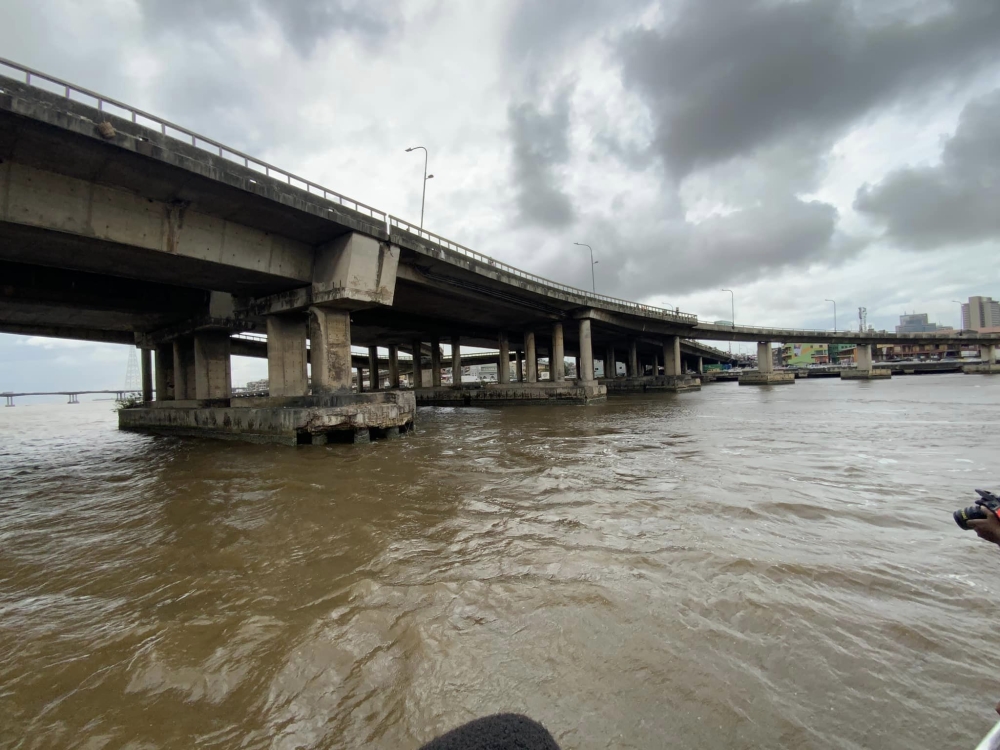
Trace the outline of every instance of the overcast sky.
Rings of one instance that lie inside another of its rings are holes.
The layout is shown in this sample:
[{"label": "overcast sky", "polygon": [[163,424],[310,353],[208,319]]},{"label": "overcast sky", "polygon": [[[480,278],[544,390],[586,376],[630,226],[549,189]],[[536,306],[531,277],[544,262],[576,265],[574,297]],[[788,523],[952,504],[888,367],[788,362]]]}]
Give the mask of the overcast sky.
[{"label": "overcast sky", "polygon": [[[661,0],[557,0],[476,2],[311,0],[4,0],[0,55],[136,105],[401,217],[419,219],[422,153],[403,153],[406,146],[423,145],[431,151],[425,227],[456,241],[561,282],[590,287],[589,256],[574,241],[594,246],[598,292],[689,310],[707,320],[730,319],[730,298],[721,288],[734,288],[737,323],[833,328],[831,297],[837,300],[840,328],[857,321],[857,307],[866,305],[870,324],[892,329],[902,312],[927,312],[936,323],[961,325],[957,300],[978,293],[1000,298],[1000,7],[998,0]],[[117,386],[124,380],[128,348],[0,336],[0,390]],[[265,363],[237,359],[233,381],[266,375]]]}]

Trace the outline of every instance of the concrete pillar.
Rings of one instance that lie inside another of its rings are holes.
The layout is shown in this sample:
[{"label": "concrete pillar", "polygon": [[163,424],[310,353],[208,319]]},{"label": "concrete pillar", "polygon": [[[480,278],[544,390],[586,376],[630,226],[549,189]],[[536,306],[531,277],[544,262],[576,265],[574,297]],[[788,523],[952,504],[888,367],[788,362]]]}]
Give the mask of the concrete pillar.
[{"label": "concrete pillar", "polygon": [[508,336],[506,332],[499,333],[499,350],[498,373],[498,383],[507,385],[510,381],[510,353]]},{"label": "concrete pillar", "polygon": [[270,396],[304,396],[308,394],[307,353],[308,319],[303,315],[267,315],[268,388]]},{"label": "concrete pillar", "polygon": [[453,387],[461,387],[462,383],[461,345],[459,336],[453,336],[451,344],[452,350],[452,375]]},{"label": "concrete pillar", "polygon": [[629,345],[628,376],[632,378],[638,377],[638,365],[637,344],[635,341],[631,341]]},{"label": "concrete pillar", "polygon": [[617,376],[616,358],[615,349],[613,346],[608,346],[605,353],[605,357],[603,362],[604,366],[604,378],[613,378]]},{"label": "concrete pillar", "polygon": [[150,403],[153,399],[153,379],[152,356],[152,350],[144,348],[140,350],[141,383],[142,389],[142,400]]},{"label": "concrete pillar", "polygon": [[[319,394],[350,391],[352,366],[350,318],[350,312],[314,306],[309,308],[309,330],[311,353],[312,393]],[[362,382],[359,377],[359,391]]]},{"label": "concrete pillar", "polygon": [[431,338],[431,383],[433,387],[437,388],[441,387],[441,371],[440,340],[437,336]]},{"label": "concrete pillar", "polygon": [[378,355],[377,346],[370,346],[368,350],[369,358],[369,370],[370,390],[375,391],[380,390],[380,379],[378,363]]},{"label": "concrete pillar", "polygon": [[359,366],[356,368],[357,376],[357,389],[358,393],[364,392],[363,378],[364,372],[363,368]]},{"label": "concrete pillar", "polygon": [[175,383],[175,399],[180,400],[192,400],[196,398],[195,391],[195,372],[193,339],[189,337],[176,339],[173,343],[174,373]]},{"label": "concrete pillar", "polygon": [[989,344],[980,346],[980,358],[983,363],[996,364],[997,360],[996,351],[996,346],[991,344]]},{"label": "concrete pillar", "polygon": [[552,335],[552,349],[550,359],[550,380],[559,382],[563,382],[565,378],[565,369],[564,335],[562,323],[554,323]]},{"label": "concrete pillar", "polygon": [[414,340],[411,345],[413,364],[413,374],[412,381],[414,389],[423,387],[422,376],[423,372],[422,368],[421,355],[422,343],[418,340]]},{"label": "concrete pillar", "polygon": [[856,361],[858,371],[870,372],[872,369],[872,352],[870,344],[856,344]]},{"label": "concrete pillar", "polygon": [[398,348],[394,345],[389,345],[388,349],[389,389],[397,389],[400,387],[399,383]]},{"label": "concrete pillar", "polygon": [[758,342],[757,349],[758,371],[762,373],[770,373],[774,371],[773,364],[771,342]]},{"label": "concrete pillar", "polygon": [[699,355],[696,359],[696,372],[700,375],[704,373],[703,364],[703,357]]},{"label": "concrete pillar", "polygon": [[670,336],[663,341],[664,372],[665,376],[677,376],[683,374],[680,347],[680,337],[676,336]]},{"label": "concrete pillar", "polygon": [[218,399],[228,399],[231,395],[231,373],[230,340],[228,330],[197,331],[194,336],[195,392],[197,400]]},{"label": "concrete pillar", "polygon": [[517,382],[524,382],[523,354],[522,350],[517,350],[515,357],[516,357],[516,376]]},{"label": "concrete pillar", "polygon": [[173,346],[169,344],[160,344],[155,351],[155,396],[157,401],[174,400],[174,363]]},{"label": "concrete pillar", "polygon": [[537,360],[535,340],[535,335],[533,331],[525,332],[525,349],[527,373],[527,383],[536,383],[538,379],[537,374]]},{"label": "concrete pillar", "polygon": [[588,318],[579,320],[579,337],[580,355],[578,359],[579,365],[577,373],[579,379],[583,382],[590,382],[595,379],[591,328],[591,322]]}]

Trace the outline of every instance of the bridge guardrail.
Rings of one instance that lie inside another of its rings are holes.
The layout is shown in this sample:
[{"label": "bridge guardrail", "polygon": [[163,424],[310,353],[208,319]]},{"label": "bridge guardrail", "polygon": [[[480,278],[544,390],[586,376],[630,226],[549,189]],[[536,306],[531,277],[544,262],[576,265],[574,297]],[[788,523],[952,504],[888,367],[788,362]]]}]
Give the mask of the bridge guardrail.
[{"label": "bridge guardrail", "polygon": [[510,274],[536,283],[587,298],[596,300],[620,308],[624,308],[631,312],[637,312],[693,324],[699,322],[696,315],[643,304],[599,294],[560,283],[514,267],[454,242],[427,230],[423,229],[390,215],[389,220],[390,234],[393,227],[427,240],[444,248],[453,251]]},{"label": "bridge guardrail", "polygon": [[33,79],[44,81],[61,89],[64,96],[71,101],[73,93],[96,100],[97,110],[121,117],[117,112],[105,110],[108,105],[127,113],[127,119],[140,126],[153,130],[158,130],[163,135],[176,138],[168,130],[184,135],[191,145],[237,163],[241,160],[244,167],[262,171],[268,177],[279,176],[288,184],[365,214],[385,222],[387,218],[385,212],[348,197],[195,132],[121,102],[1,57],[0,66],[16,71],[24,75],[26,84],[51,93],[59,93],[37,83]]}]

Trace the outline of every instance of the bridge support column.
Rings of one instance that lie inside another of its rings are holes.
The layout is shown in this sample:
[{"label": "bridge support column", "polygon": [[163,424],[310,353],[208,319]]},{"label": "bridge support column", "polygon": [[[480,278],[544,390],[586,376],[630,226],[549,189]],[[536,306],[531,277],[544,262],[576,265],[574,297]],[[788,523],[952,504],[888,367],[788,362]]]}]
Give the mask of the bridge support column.
[{"label": "bridge support column", "polygon": [[562,323],[553,323],[552,340],[552,346],[550,360],[550,380],[557,382],[563,382],[565,379],[565,364],[564,335]]},{"label": "bridge support column", "polygon": [[663,341],[664,373],[665,376],[678,376],[683,375],[680,346],[680,338],[677,336],[671,336]]},{"label": "bridge support column", "polygon": [[980,348],[980,357],[984,364],[997,364],[996,345],[982,345]]},{"label": "bridge support column", "polygon": [[195,381],[195,392],[197,400],[228,399],[231,395],[231,373],[230,340],[229,331],[196,331],[194,339]]},{"label": "bridge support column", "polygon": [[696,359],[696,372],[700,375],[704,373],[703,357],[699,355]]},{"label": "bridge support column", "polygon": [[530,331],[525,333],[524,337],[525,341],[525,347],[527,378],[527,383],[536,383],[538,379],[537,374],[537,360],[535,338],[535,333]]},{"label": "bridge support column", "polygon": [[613,378],[617,377],[617,363],[615,349],[613,346],[607,346],[603,362],[603,370],[605,378]]},{"label": "bridge support column", "polygon": [[516,357],[516,374],[517,382],[524,382],[523,354],[522,350],[517,350],[515,355]]},{"label": "bridge support column", "polygon": [[980,345],[980,364],[971,364],[963,366],[962,370],[966,373],[989,374],[1000,374],[1000,365],[997,364],[997,357],[996,346],[991,344]]},{"label": "bridge support column", "polygon": [[459,389],[462,385],[462,369],[460,336],[453,336],[451,345],[452,351],[452,386]]},{"label": "bridge support column", "polygon": [[[311,349],[312,390],[314,395],[338,392],[349,392],[351,388],[352,373],[350,313],[343,310],[314,306],[309,308],[309,330]],[[359,372],[359,393],[361,390],[361,380]]]},{"label": "bridge support column", "polygon": [[595,380],[592,342],[591,319],[581,319],[579,322],[579,339],[580,355],[578,358],[578,363],[577,376],[581,383],[589,383]]},{"label": "bridge support column", "polygon": [[771,342],[758,342],[757,349],[758,370],[742,372],[739,376],[739,385],[764,385],[794,383],[796,378],[793,372],[775,372],[773,364]]},{"label": "bridge support column", "polygon": [[871,344],[859,344],[856,345],[856,368],[852,370],[845,370],[841,371],[841,379],[882,379],[891,377],[891,370],[887,368],[877,369],[873,368],[872,349]]},{"label": "bridge support column", "polygon": [[431,384],[433,388],[441,388],[441,363],[440,340],[436,336],[431,338]]},{"label": "bridge support column", "polygon": [[421,358],[422,343],[418,340],[413,340],[411,345],[413,365],[412,378],[412,388],[417,389],[423,387],[423,372]]},{"label": "bridge support column", "polygon": [[374,392],[380,390],[381,385],[380,380],[378,354],[377,346],[370,346],[368,350],[369,354],[369,370],[370,390]]},{"label": "bridge support column", "polygon": [[153,399],[153,379],[152,356],[152,350],[143,347],[140,352],[141,388],[143,402],[151,402]]},{"label": "bridge support column", "polygon": [[365,391],[363,383],[364,369],[360,366],[356,368],[357,390],[358,393],[362,393]]},{"label": "bridge support column", "polygon": [[498,383],[503,384],[509,384],[510,380],[510,354],[508,334],[502,331],[499,335],[499,356],[497,376]]},{"label": "bridge support column", "polygon": [[307,348],[308,324],[306,316],[299,314],[267,316],[267,339],[268,383],[269,395],[277,397],[296,397],[308,395]]},{"label": "bridge support column", "polygon": [[172,344],[161,344],[155,348],[155,397],[157,401],[174,400],[174,369],[173,348]]},{"label": "bridge support column", "polygon": [[394,345],[387,346],[388,356],[388,360],[389,390],[399,389],[400,385],[399,377],[398,356],[398,348]]},{"label": "bridge support column", "polygon": [[193,338],[185,337],[173,340],[173,358],[174,362],[175,396],[176,400],[192,400],[196,399],[194,349]]},{"label": "bridge support column", "polygon": [[637,343],[633,340],[629,344],[628,375],[631,378],[635,378],[639,376],[638,367]]}]

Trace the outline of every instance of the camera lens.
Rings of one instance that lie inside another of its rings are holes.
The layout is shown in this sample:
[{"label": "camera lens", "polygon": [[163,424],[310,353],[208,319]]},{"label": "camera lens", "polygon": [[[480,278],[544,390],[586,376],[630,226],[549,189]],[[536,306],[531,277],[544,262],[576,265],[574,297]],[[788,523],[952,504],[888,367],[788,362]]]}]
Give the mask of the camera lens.
[{"label": "camera lens", "polygon": [[986,512],[980,506],[971,506],[966,508],[954,511],[953,516],[956,523],[962,530],[968,530],[969,528],[967,521],[975,519],[984,519],[987,517]]}]

